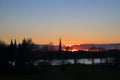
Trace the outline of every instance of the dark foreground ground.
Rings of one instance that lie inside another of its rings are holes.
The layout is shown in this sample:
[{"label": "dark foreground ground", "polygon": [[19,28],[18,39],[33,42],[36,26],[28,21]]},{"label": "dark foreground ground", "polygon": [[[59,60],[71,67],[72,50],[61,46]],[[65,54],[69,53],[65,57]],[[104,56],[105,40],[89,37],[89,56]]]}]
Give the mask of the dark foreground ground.
[{"label": "dark foreground ground", "polygon": [[89,65],[66,65],[62,66],[52,66],[51,68],[47,68],[47,70],[42,70],[44,71],[40,70],[42,71],[38,74],[39,73],[35,74],[1,74],[0,76],[0,80],[120,80],[120,70],[118,66],[117,67],[115,66],[104,66],[106,65],[102,66],[98,65],[97,66],[93,65],[95,66]]}]

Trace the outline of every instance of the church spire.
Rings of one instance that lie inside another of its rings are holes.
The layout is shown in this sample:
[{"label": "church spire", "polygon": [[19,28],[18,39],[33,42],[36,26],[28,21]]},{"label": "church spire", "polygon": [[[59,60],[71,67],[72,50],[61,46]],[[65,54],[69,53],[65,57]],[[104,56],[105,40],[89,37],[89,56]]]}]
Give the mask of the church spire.
[{"label": "church spire", "polygon": [[13,44],[12,38],[11,41],[10,45],[12,46]]},{"label": "church spire", "polygon": [[59,52],[63,51],[62,50],[61,38],[60,36],[59,47]]}]

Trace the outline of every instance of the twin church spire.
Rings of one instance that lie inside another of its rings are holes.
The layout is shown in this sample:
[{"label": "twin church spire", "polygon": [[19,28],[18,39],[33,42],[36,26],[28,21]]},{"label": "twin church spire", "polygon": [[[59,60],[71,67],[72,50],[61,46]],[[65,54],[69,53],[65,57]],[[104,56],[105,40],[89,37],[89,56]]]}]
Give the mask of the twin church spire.
[{"label": "twin church spire", "polygon": [[11,46],[16,45],[14,46],[18,45],[16,43],[16,38],[13,44],[12,38],[11,40],[10,46],[11,44]]}]

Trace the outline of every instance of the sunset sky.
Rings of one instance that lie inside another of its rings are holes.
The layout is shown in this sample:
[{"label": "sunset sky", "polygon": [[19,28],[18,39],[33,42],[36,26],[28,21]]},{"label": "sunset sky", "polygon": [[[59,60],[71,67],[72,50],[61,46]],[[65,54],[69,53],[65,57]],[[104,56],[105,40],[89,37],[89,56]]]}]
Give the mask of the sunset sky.
[{"label": "sunset sky", "polygon": [[53,42],[53,44],[58,44],[59,42],[58,43],[60,36],[62,39],[62,44],[67,45],[77,44],[90,43],[98,43],[96,44],[105,43],[120,43],[120,0],[0,0],[0,40],[2,40],[6,42],[6,43],[10,43],[11,38],[12,39],[16,39],[19,43],[24,38],[32,38],[34,43],[41,44],[48,44],[49,42]]}]

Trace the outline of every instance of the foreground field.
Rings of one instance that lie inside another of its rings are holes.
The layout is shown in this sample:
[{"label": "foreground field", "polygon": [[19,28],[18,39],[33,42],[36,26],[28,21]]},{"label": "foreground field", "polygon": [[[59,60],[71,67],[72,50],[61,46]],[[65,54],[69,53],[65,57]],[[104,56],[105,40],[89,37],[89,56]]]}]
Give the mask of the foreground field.
[{"label": "foreground field", "polygon": [[25,75],[21,74],[1,74],[0,76],[0,80],[120,80],[120,71],[119,67],[111,66],[99,66],[83,65],[66,65],[62,66],[54,66],[48,71],[41,71],[41,73],[37,74],[23,74]]}]

